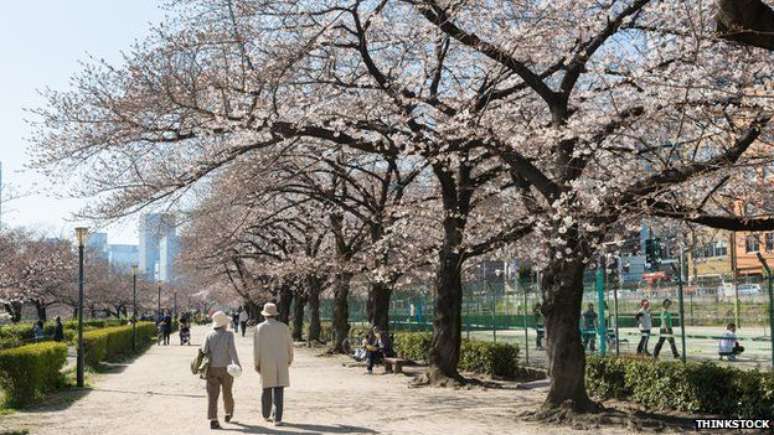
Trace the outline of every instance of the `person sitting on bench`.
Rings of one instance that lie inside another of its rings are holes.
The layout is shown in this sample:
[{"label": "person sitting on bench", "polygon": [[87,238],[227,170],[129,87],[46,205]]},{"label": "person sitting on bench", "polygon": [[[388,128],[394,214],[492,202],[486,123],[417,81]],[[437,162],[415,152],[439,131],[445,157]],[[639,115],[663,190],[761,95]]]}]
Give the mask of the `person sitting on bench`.
[{"label": "person sitting on bench", "polygon": [[736,356],[744,352],[744,347],[740,346],[735,335],[736,329],[735,323],[729,323],[725,332],[719,342],[719,354],[721,360],[725,355],[729,361],[736,361]]}]

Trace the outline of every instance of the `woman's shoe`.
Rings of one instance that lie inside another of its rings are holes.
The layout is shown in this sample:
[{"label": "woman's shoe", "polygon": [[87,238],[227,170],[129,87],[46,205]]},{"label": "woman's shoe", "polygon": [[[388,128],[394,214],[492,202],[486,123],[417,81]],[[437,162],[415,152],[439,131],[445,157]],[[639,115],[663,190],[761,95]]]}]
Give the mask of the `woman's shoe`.
[{"label": "woman's shoe", "polygon": [[232,418],[232,415],[226,414],[225,417],[225,422],[230,422]]},{"label": "woman's shoe", "polygon": [[217,429],[221,429],[221,427],[218,421],[216,420],[211,420],[210,423],[210,429],[213,430]]}]

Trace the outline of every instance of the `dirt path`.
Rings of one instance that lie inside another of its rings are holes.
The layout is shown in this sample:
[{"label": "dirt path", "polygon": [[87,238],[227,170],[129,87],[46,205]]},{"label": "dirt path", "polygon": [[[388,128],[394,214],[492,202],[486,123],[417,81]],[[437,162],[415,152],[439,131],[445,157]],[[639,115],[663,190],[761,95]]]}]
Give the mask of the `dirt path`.
[{"label": "dirt path", "polygon": [[[408,377],[397,375],[365,375],[362,368],[343,367],[344,357],[318,357],[313,349],[297,348],[297,358],[291,370],[291,387],[286,392],[286,426],[279,428],[267,425],[259,417],[259,376],[250,369],[235,383],[236,408],[234,422],[224,425],[224,432],[295,434],[349,433],[382,434],[468,434],[567,433],[568,429],[549,428],[519,421],[517,413],[536,407],[543,398],[543,392],[516,390],[509,385],[499,390],[462,390],[427,388],[408,389]],[[115,373],[99,375],[93,379],[94,388],[88,392],[60,394],[39,408],[0,417],[0,430],[27,429],[33,434],[63,435],[68,434],[212,434],[207,425],[204,382],[191,375],[188,366],[196,348],[175,346],[154,347],[130,364],[119,367]],[[238,339],[238,349],[244,367],[251,367],[252,342],[249,330],[248,337]],[[206,329],[202,327],[193,330],[194,343],[200,343]],[[624,433],[628,431],[605,429],[604,433]]]}]

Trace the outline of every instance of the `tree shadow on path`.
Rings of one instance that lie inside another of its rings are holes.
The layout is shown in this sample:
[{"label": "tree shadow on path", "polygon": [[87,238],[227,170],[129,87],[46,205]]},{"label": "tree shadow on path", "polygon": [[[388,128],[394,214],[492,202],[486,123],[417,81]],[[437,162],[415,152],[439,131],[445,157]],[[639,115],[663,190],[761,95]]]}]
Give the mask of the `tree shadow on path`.
[{"label": "tree shadow on path", "polygon": [[[223,431],[236,431],[246,433],[266,434],[289,435],[320,435],[328,433],[347,434],[353,433],[364,434],[378,434],[374,430],[362,427],[341,425],[319,425],[309,424],[287,423],[279,427],[272,427],[244,424],[233,421],[230,424],[238,426],[240,428],[230,428],[224,427]],[[297,429],[302,431],[293,430]]]}]

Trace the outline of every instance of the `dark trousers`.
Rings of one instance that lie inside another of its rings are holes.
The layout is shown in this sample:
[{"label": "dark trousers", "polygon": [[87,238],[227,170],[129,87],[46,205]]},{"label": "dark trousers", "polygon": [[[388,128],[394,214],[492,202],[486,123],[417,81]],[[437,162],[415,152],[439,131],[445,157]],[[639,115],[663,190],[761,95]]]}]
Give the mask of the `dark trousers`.
[{"label": "dark trousers", "polygon": [[163,335],[163,341],[165,345],[169,345],[170,343],[170,339],[171,331],[167,330],[164,330]]},{"label": "dark trousers", "polygon": [[672,352],[674,358],[678,358],[679,356],[675,342],[674,337],[670,336],[666,337],[662,335],[659,338],[654,350],[654,357],[658,357],[659,354],[665,340],[669,341]]},{"label": "dark trousers", "polygon": [[543,327],[541,326],[536,326],[536,348],[538,349],[542,349],[543,347],[542,342],[544,335],[545,331]]},{"label": "dark trousers", "polygon": [[383,357],[381,351],[377,350],[378,351],[367,351],[366,354],[367,369],[370,373],[373,369],[373,365],[381,361]]},{"label": "dark trousers", "polygon": [[241,333],[244,338],[245,334],[247,326],[247,321],[242,321],[244,322],[240,322],[241,329]]},{"label": "dark trousers", "polygon": [[641,338],[637,348],[637,353],[639,354],[644,353],[648,353],[648,349],[647,348],[650,335],[650,330],[642,330],[640,331],[641,335]]},{"label": "dark trousers", "polygon": [[592,331],[586,331],[584,332],[583,333],[583,346],[585,350],[588,350],[590,344],[590,350],[595,352],[596,334]]},{"label": "dark trousers", "polygon": [[272,406],[274,409],[274,421],[281,422],[282,420],[284,404],[284,387],[275,387],[271,388],[264,388],[261,401],[262,405],[262,414],[265,419],[272,417]]}]

